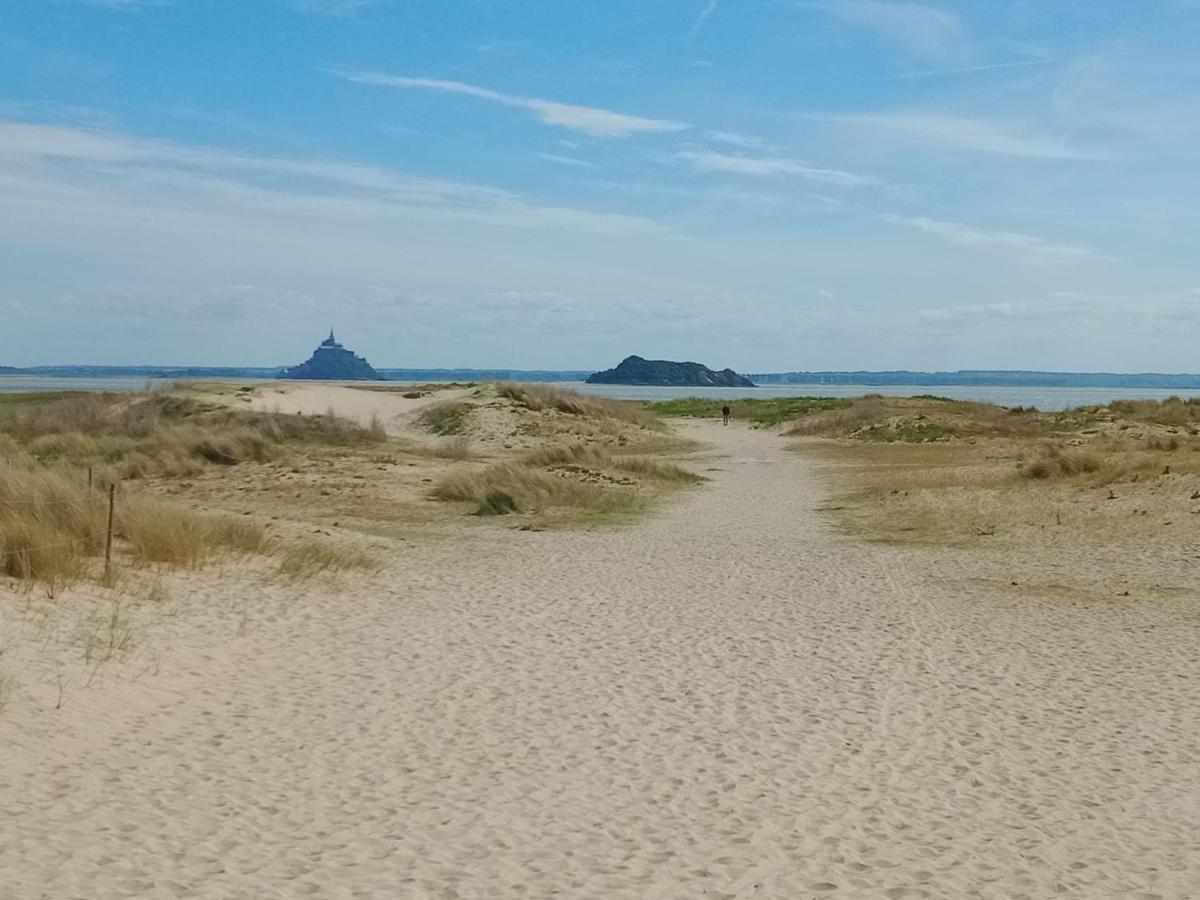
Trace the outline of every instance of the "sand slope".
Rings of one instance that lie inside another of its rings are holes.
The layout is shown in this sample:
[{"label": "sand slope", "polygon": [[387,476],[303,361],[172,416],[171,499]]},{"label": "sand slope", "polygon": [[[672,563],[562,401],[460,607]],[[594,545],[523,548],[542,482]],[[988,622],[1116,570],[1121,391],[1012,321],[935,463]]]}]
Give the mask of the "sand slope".
[{"label": "sand slope", "polygon": [[[0,720],[0,898],[424,898],[1193,897],[1200,880],[1200,625],[1178,609],[1108,604],[1070,607],[993,589],[963,559],[854,543],[832,534],[817,512],[821,491],[810,465],[771,434],[702,424],[691,429],[716,446],[711,483],[634,529],[588,533],[527,533],[476,527],[469,541],[406,551],[391,570],[339,592],[287,597],[277,588],[252,587],[243,628],[185,615],[186,650],[134,707],[98,691],[90,708],[63,717],[60,746],[39,745],[26,723]],[[98,718],[95,741],[79,740]]]}]

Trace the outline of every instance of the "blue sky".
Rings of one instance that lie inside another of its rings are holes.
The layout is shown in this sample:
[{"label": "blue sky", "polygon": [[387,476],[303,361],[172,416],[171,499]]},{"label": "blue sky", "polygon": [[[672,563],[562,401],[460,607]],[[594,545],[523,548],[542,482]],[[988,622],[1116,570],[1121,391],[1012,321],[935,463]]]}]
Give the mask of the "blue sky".
[{"label": "blue sky", "polygon": [[9,0],[0,16],[0,364],[289,364],[303,359],[332,323],[343,340],[380,366],[608,367],[626,354],[693,359],[749,371],[867,368],[1015,368],[1200,371],[1200,0],[916,4],[865,0],[524,0],[518,3],[430,0]]}]

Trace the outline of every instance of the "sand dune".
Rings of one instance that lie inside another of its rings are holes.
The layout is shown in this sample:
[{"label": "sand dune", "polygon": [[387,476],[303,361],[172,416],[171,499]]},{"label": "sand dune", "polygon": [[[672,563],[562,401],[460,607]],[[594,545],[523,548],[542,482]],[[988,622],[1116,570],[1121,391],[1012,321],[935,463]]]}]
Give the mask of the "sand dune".
[{"label": "sand dune", "polygon": [[246,406],[251,409],[266,412],[280,412],[288,414],[320,415],[332,410],[339,416],[368,426],[373,418],[378,418],[389,432],[403,431],[402,426],[413,413],[433,403],[458,399],[470,392],[463,389],[442,390],[419,398],[407,398],[399,391],[356,388],[339,383],[299,382],[265,383],[255,391]]},{"label": "sand dune", "polygon": [[[833,534],[818,512],[822,491],[811,463],[785,451],[775,434],[701,424],[687,426],[716,450],[694,463],[714,480],[647,522],[619,531],[532,533],[474,526],[469,541],[407,547],[388,571],[324,592],[228,581],[220,591],[199,578],[173,629],[177,647],[157,677],[119,691],[101,691],[30,721],[0,716],[0,898],[734,898],[1195,897],[1200,880],[1200,619],[1175,607],[1104,604],[1072,605],[1024,595],[966,557],[856,543]],[[245,617],[227,612],[229,593],[238,593]]]}]

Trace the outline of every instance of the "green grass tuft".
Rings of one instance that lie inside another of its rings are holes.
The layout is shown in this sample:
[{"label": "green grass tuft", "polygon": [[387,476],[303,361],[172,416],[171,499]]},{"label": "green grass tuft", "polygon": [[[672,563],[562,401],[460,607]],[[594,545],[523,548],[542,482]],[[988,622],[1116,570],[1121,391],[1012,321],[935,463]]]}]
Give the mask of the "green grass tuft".
[{"label": "green grass tuft", "polygon": [[509,493],[499,490],[492,490],[487,493],[476,511],[475,515],[482,516],[502,516],[519,511],[516,501]]},{"label": "green grass tuft", "polygon": [[447,401],[432,405],[421,411],[418,420],[419,424],[434,434],[442,436],[448,436],[460,434],[465,428],[472,408],[466,403],[459,401]]}]

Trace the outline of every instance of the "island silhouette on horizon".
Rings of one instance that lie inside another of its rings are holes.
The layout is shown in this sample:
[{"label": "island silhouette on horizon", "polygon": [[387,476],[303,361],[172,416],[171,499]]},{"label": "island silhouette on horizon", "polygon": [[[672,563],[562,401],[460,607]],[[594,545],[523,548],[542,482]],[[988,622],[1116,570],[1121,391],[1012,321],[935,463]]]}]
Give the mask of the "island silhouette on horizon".
[{"label": "island silhouette on horizon", "polygon": [[614,368],[595,373],[586,379],[587,384],[604,384],[646,386],[709,387],[755,387],[754,381],[727,368],[717,372],[700,363],[659,360],[648,360],[632,354]]},{"label": "island silhouette on horizon", "polygon": [[358,356],[337,341],[331,328],[329,337],[318,346],[309,360],[299,365],[282,370],[277,377],[281,379],[294,380],[329,380],[336,381],[359,380],[385,380],[364,358]]}]

